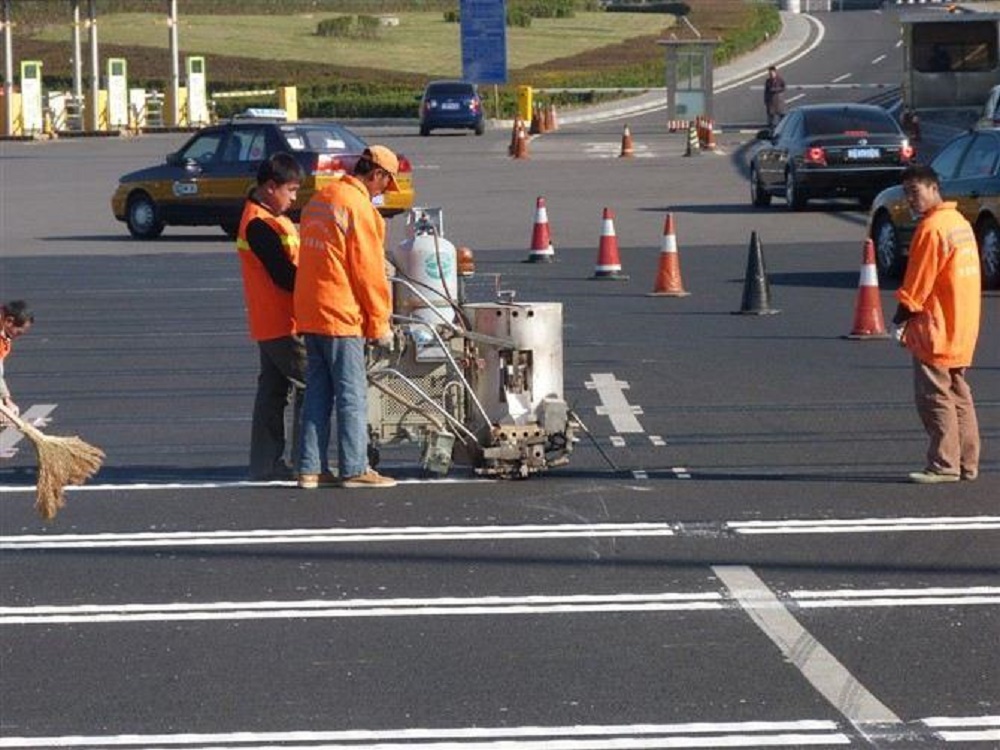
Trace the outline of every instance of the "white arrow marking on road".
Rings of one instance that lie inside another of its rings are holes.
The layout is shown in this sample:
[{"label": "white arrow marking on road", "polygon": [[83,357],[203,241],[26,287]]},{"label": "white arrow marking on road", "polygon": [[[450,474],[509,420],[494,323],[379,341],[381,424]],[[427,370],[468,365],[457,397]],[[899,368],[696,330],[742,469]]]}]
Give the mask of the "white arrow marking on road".
[{"label": "white arrow marking on road", "polygon": [[591,380],[584,383],[587,389],[596,390],[603,405],[595,407],[597,415],[607,415],[617,433],[643,433],[644,429],[636,418],[635,414],[642,414],[642,407],[629,404],[624,395],[624,391],[630,387],[628,382],[618,380],[613,373],[591,373]]},{"label": "white arrow marking on road", "polygon": [[[46,426],[49,422],[49,415],[56,409],[56,404],[41,404],[32,406],[20,415],[23,420],[33,426],[41,428]],[[0,429],[0,458],[10,458],[17,454],[17,446],[23,438],[23,434],[12,427]]]}]

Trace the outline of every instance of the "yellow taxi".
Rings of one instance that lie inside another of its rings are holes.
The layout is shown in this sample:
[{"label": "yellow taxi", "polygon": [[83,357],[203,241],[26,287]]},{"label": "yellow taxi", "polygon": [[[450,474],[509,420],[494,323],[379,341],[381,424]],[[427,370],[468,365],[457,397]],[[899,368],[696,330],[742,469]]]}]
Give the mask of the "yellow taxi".
[{"label": "yellow taxi", "polygon": [[[235,236],[246,197],[255,185],[259,163],[281,150],[295,156],[306,175],[291,214],[297,221],[299,212],[315,191],[351,172],[356,161],[367,146],[364,140],[341,124],[331,121],[286,122],[279,116],[252,116],[237,118],[199,130],[177,151],[168,155],[164,163],[123,175],[111,199],[111,205],[115,218],[125,223],[131,235],[139,239],[157,238],[166,226],[217,225],[231,236]],[[398,190],[376,198],[381,213],[387,217],[409,210],[414,200],[412,165],[404,155],[399,154]]]}]

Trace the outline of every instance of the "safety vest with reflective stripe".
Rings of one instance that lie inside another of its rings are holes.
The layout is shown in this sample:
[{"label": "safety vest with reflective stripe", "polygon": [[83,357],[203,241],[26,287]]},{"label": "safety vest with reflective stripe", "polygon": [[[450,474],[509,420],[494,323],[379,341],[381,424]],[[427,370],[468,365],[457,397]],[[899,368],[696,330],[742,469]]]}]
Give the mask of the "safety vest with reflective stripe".
[{"label": "safety vest with reflective stripe", "polygon": [[281,240],[282,248],[292,265],[298,265],[299,245],[298,232],[293,222],[286,216],[276,216],[265,207],[252,199],[246,201],[238,231],[237,248],[241,264],[249,326],[251,338],[257,341],[269,340],[292,335],[295,331],[292,293],[281,288],[274,283],[264,265],[254,253],[246,237],[247,226],[255,219],[261,219],[271,227]]}]

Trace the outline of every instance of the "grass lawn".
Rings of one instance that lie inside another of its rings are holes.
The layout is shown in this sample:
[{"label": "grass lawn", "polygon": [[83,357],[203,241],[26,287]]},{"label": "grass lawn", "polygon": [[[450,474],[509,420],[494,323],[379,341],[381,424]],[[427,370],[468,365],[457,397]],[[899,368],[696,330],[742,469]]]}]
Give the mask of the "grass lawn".
[{"label": "grass lawn", "polygon": [[[181,15],[178,36],[182,54],[219,54],[238,57],[296,61],[389,70],[432,76],[461,76],[460,24],[445,22],[441,12],[409,12],[396,14],[400,25],[381,27],[378,40],[348,40],[316,36],[317,22],[336,14],[318,14],[239,16]],[[568,19],[533,19],[530,28],[507,28],[508,69],[515,70],[666,30],[673,21],[674,16],[637,13],[579,13]],[[168,48],[168,34],[165,14],[141,13],[106,14],[99,17],[99,42],[103,44],[141,47]],[[43,42],[68,42],[70,31],[68,21],[45,26],[31,36]]]}]

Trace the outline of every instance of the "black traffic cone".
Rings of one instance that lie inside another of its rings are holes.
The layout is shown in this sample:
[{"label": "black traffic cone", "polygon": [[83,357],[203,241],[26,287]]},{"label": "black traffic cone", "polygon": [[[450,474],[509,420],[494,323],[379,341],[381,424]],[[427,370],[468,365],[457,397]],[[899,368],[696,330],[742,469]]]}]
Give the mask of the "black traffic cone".
[{"label": "black traffic cone", "polygon": [[734,314],[755,315],[766,315],[779,313],[781,311],[770,307],[770,290],[765,268],[761,246],[756,230],[751,235],[741,309]]}]

